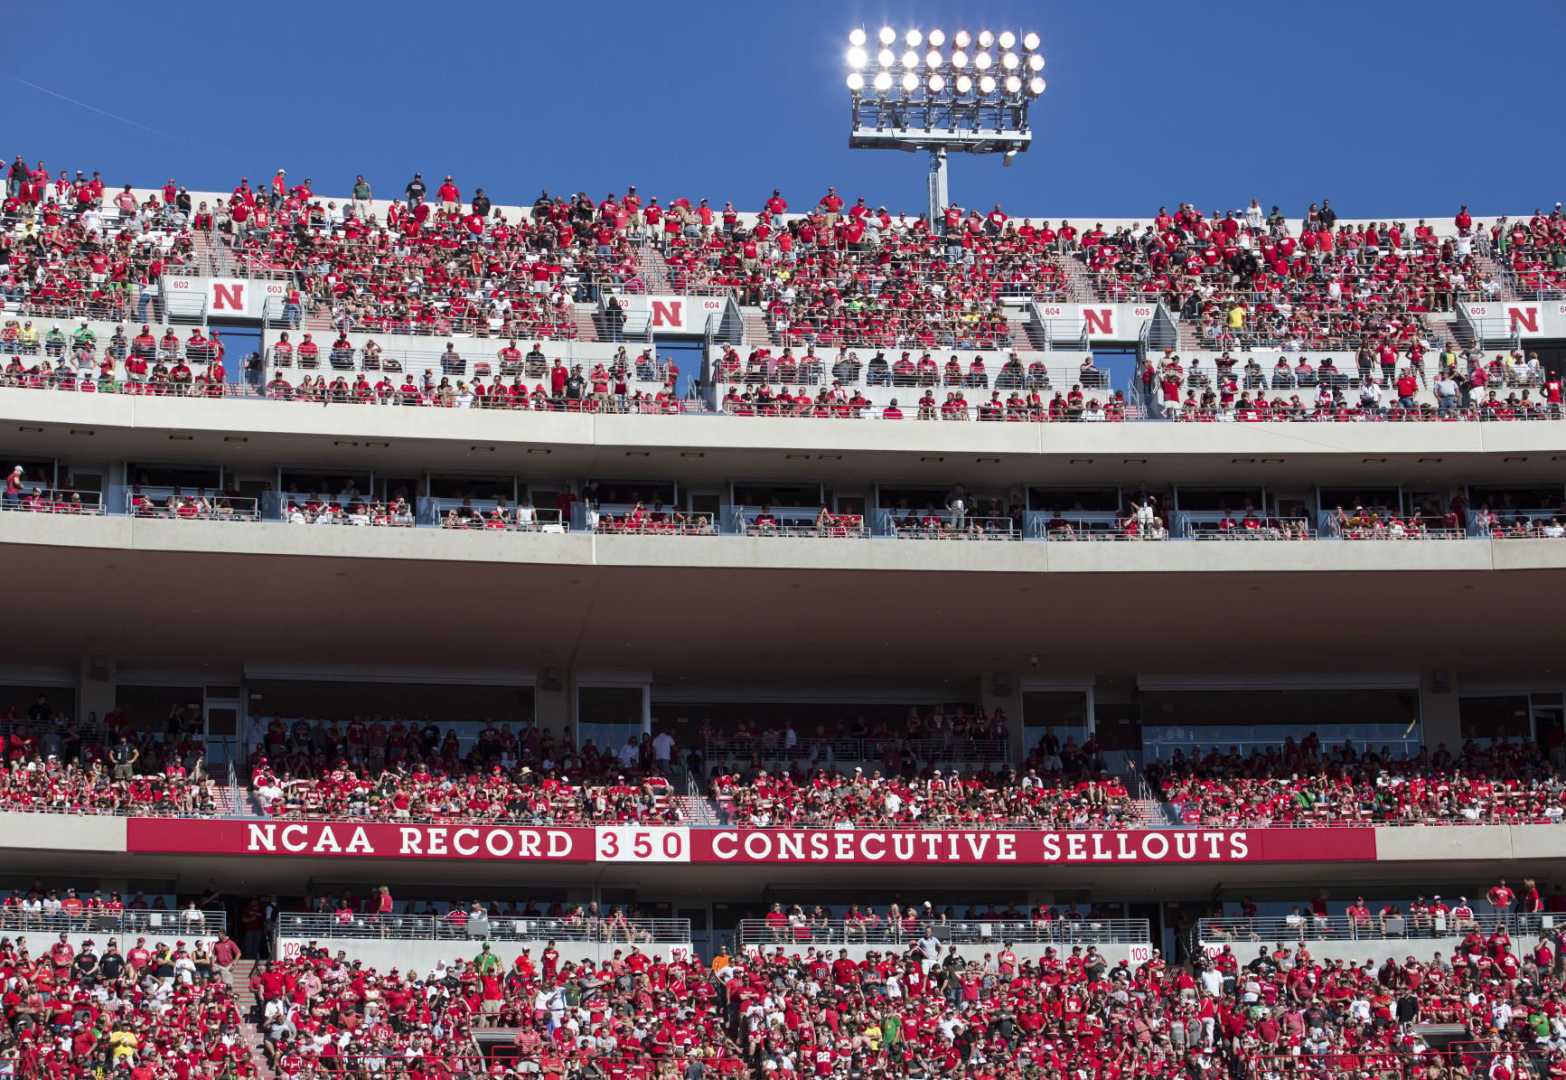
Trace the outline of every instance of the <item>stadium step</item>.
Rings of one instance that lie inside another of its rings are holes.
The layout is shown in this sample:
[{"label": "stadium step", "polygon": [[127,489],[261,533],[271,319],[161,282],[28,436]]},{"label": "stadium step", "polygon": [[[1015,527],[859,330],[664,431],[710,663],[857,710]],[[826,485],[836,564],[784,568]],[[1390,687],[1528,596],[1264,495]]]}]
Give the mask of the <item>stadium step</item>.
[{"label": "stadium step", "polygon": [[765,314],[759,307],[747,306],[741,308],[744,327],[744,344],[750,347],[775,345]]},{"label": "stadium step", "polygon": [[1082,304],[1099,302],[1100,298],[1092,276],[1080,259],[1072,254],[1056,259],[1063,272],[1067,288],[1067,298],[1069,302]]},{"label": "stadium step", "polygon": [[1179,824],[1165,802],[1155,799],[1139,799],[1134,802],[1139,828],[1165,828]]},{"label": "stadium step", "polygon": [[667,295],[674,292],[668,264],[660,250],[652,243],[643,243],[638,248],[638,267],[646,286],[646,293],[657,295]]},{"label": "stadium step", "polygon": [[681,815],[682,823],[694,826],[718,826],[723,822],[716,808],[708,798],[698,795],[675,796],[675,803]]},{"label": "stadium step", "polygon": [[233,993],[240,1020],[240,1030],[249,1051],[257,1075],[263,1080],[273,1080],[275,1074],[268,1063],[264,1048],[265,1039],[254,1021],[257,999],[249,984],[257,962],[252,959],[237,959],[232,966]]},{"label": "stadium step", "polygon": [[1027,311],[1008,307],[1006,311],[1007,319],[1010,325],[1012,341],[1029,349],[1042,351],[1048,348],[1047,338],[1042,326],[1036,325],[1029,317]]},{"label": "stadium step", "polygon": [[1431,333],[1438,346],[1444,347],[1450,342],[1454,342],[1461,348],[1471,347],[1472,335],[1467,326],[1453,314],[1438,312],[1428,312],[1421,315],[1421,320]]},{"label": "stadium step", "polygon": [[576,328],[576,341],[594,342],[608,339],[606,335],[600,335],[598,323],[598,309],[596,304],[588,303],[576,303],[574,307],[574,316]]}]

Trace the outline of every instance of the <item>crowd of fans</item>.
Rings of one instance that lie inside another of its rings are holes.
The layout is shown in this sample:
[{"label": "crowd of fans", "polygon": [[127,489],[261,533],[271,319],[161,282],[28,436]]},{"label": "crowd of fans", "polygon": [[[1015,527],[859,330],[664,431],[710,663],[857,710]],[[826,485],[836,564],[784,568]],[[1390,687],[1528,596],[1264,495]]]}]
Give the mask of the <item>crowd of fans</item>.
[{"label": "crowd of fans", "polygon": [[45,698],[38,700],[27,723],[15,716],[0,726],[0,808],[16,811],[80,814],[127,814],[211,816],[224,805],[221,787],[206,772],[204,744],[199,735],[186,731],[154,733],[126,731],[124,714],[110,713],[100,726],[94,717],[83,725],[53,714]]},{"label": "crowd of fans", "polygon": [[1523,296],[1540,299],[1560,299],[1566,291],[1566,216],[1558,201],[1553,211],[1547,215],[1540,208],[1525,222],[1520,218],[1514,221],[1503,215],[1489,229],[1490,246],[1499,262],[1511,273],[1518,292]]},{"label": "crowd of fans", "polygon": [[144,937],[117,939],[111,932],[101,944],[90,936],[74,946],[62,932],[54,942],[38,935],[0,938],[0,1069],[15,1077],[128,1077],[132,1080],[247,1078],[257,1075],[250,1046],[244,1037],[230,971],[240,952],[226,936],[148,943]]},{"label": "crowd of fans", "polygon": [[1398,823],[1555,823],[1566,813],[1566,783],[1534,745],[1502,741],[1483,748],[1470,743],[1455,755],[1442,746],[1405,759],[1348,744],[1326,747],[1315,735],[1242,756],[1237,750],[1189,757],[1178,751],[1168,763],[1147,768],[1148,778],[1185,824],[1223,827]]},{"label": "crowd of fans", "polygon": [[820,769],[805,776],[761,770],[749,776],[723,772],[713,780],[710,794],[731,822],[742,827],[809,826],[828,828],[854,827],[992,827],[1016,824],[1032,827],[1113,828],[1134,824],[1138,813],[1122,781],[1108,775],[1074,780],[1030,769],[1021,774],[934,768],[928,777],[887,776],[855,766],[852,772]]},{"label": "crowd of fans", "polygon": [[1198,327],[1204,348],[1276,346],[1288,351],[1342,349],[1404,343],[1422,334],[1421,314],[1452,310],[1457,301],[1499,298],[1502,285],[1476,261],[1474,226],[1465,207],[1454,220],[1455,235],[1443,238],[1423,219],[1411,228],[1402,222],[1343,225],[1328,201],[1311,205],[1296,235],[1276,206],[1266,214],[1254,200],[1246,211],[1206,214],[1185,202],[1173,213],[1162,207],[1148,225],[1118,228],[1111,234],[1098,225],[1080,235],[1075,252],[1092,274],[1101,297],[1116,301],[1159,301]]},{"label": "crowd of fans", "polygon": [[327,725],[273,720],[269,722],[252,769],[252,790],[266,813],[280,817],[533,824],[574,823],[679,823],[682,815],[668,776],[672,766],[673,740],[632,737],[618,750],[600,750],[589,740],[578,750],[559,744],[534,726],[517,733],[508,725],[486,725],[466,749],[454,728],[379,721]]},{"label": "crowd of fans", "polygon": [[[915,939],[871,949],[859,960],[844,950],[799,943],[718,953],[710,963],[630,945],[602,961],[562,959],[553,947],[505,963],[486,946],[425,971],[378,969],[316,947],[258,969],[252,981],[271,1065],[283,1078],[346,1070],[445,1076],[478,1072],[470,1033],[505,1028],[489,1051],[489,1065],[502,1075],[691,1077],[734,1076],[877,1076],[1002,1078],[1016,1076],[1173,1077],[1208,1080],[1231,1077],[1473,1078],[1496,1080],[1559,1075],[1566,1066],[1566,994],[1558,940],[1518,953],[1507,942],[1365,961],[1317,960],[1305,945],[1268,950],[1244,966],[1227,947],[1186,969],[1158,956],[1139,964],[1109,961],[1092,946],[1020,957],[1008,941],[997,942],[978,960]],[[1452,1023],[1465,1037],[1440,1039],[1422,1026]]]},{"label": "crowd of fans", "polygon": [[73,176],[65,169],[53,177],[42,160],[30,166],[19,156],[5,167],[5,194],[0,206],[0,304],[25,316],[109,319],[143,318],[156,303],[161,275],[193,262],[195,249],[190,195],[172,182],[141,200],[128,186],[113,192],[96,171],[89,179],[80,169]]},{"label": "crowd of fans", "polygon": [[1388,343],[1363,346],[1355,356],[1354,370],[1342,370],[1329,355],[1313,365],[1309,357],[1280,355],[1269,371],[1253,354],[1242,363],[1227,351],[1205,366],[1199,356],[1187,363],[1171,350],[1142,362],[1138,367],[1139,393],[1150,415],[1162,415],[1165,419],[1204,422],[1311,421],[1521,420],[1562,418],[1563,385],[1562,377],[1547,372],[1537,353],[1497,354],[1487,362],[1477,351],[1446,349],[1427,361],[1433,350],[1417,340],[1402,347]]}]

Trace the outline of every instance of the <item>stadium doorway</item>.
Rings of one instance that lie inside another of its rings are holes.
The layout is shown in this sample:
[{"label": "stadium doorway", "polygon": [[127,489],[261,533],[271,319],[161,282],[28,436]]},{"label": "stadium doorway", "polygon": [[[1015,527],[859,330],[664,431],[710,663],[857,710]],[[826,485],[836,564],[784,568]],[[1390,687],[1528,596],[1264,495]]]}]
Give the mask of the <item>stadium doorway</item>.
[{"label": "stadium doorway", "polygon": [[262,351],[262,331],[258,325],[251,323],[215,323],[213,328],[220,333],[225,349],[224,357],[225,377],[227,384],[238,384],[244,381],[247,358]]},{"label": "stadium doorway", "polygon": [[1092,353],[1094,366],[1103,372],[1107,387],[1112,390],[1122,391],[1129,402],[1132,398],[1137,362],[1137,351],[1132,349],[1093,348]]},{"label": "stadium doorway", "polygon": [[658,336],[654,338],[653,345],[655,355],[666,358],[674,362],[678,369],[679,375],[675,390],[682,400],[687,396],[694,381],[700,390],[702,384],[703,370],[705,359],[705,341],[699,338]]}]

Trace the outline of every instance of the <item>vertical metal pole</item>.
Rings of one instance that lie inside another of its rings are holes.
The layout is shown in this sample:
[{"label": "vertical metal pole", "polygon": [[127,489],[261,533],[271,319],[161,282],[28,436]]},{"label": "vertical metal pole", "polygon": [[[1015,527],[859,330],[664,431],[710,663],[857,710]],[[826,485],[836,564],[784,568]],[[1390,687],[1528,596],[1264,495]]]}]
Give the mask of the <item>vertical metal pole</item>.
[{"label": "vertical metal pole", "polygon": [[928,178],[929,222],[932,232],[938,234],[942,229],[944,218],[944,211],[949,202],[948,187],[947,152],[942,146],[930,150],[930,166]]}]

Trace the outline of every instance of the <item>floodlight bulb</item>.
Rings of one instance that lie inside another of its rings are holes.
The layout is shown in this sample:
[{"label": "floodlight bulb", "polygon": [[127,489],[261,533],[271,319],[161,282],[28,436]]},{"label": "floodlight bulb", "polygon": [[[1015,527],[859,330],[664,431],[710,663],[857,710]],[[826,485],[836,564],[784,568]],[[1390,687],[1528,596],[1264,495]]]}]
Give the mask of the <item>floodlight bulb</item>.
[{"label": "floodlight bulb", "polygon": [[956,78],[955,85],[956,91],[960,94],[966,94],[970,92],[972,88],[972,79],[966,75],[961,75]]},{"label": "floodlight bulb", "polygon": [[923,39],[921,32],[916,29],[909,29],[905,36],[905,43],[911,48],[916,48],[922,43]]},{"label": "floodlight bulb", "polygon": [[911,49],[905,52],[902,56],[901,61],[902,66],[906,69],[912,69],[918,67],[920,63],[920,58],[916,52]]},{"label": "floodlight bulb", "polygon": [[1006,78],[1005,87],[1008,93],[1015,94],[1020,92],[1022,85],[1020,77],[1013,75]]},{"label": "floodlight bulb", "polygon": [[971,43],[972,38],[969,32],[965,30],[960,30],[955,33],[954,44],[959,48],[965,48]]},{"label": "floodlight bulb", "polygon": [[995,89],[995,81],[993,77],[986,75],[979,80],[979,87],[982,93],[987,94],[993,93]]},{"label": "floodlight bulb", "polygon": [[932,69],[940,68],[942,61],[942,55],[938,50],[932,49],[926,54],[925,61],[927,66]]},{"label": "floodlight bulb", "polygon": [[989,53],[985,52],[980,52],[975,56],[974,61],[975,68],[981,72],[987,70],[991,65],[992,59]]},{"label": "floodlight bulb", "polygon": [[945,89],[945,80],[941,74],[937,73],[930,76],[927,85],[931,93],[939,93]]},{"label": "floodlight bulb", "polygon": [[1040,39],[1038,34],[1034,32],[1028,32],[1023,39],[1023,44],[1024,48],[1031,51],[1037,49],[1040,43]]},{"label": "floodlight bulb", "polygon": [[1029,87],[1030,93],[1036,96],[1042,95],[1046,87],[1046,81],[1041,77],[1036,76],[1030,80]]},{"label": "floodlight bulb", "polygon": [[866,43],[867,37],[863,28],[854,28],[849,35],[850,44],[854,46],[862,46]]},{"label": "floodlight bulb", "polygon": [[1008,30],[1001,33],[998,37],[999,46],[1003,49],[1012,49],[1016,42],[1016,37],[1014,33]]},{"label": "floodlight bulb", "polygon": [[906,92],[912,93],[919,87],[920,83],[919,77],[911,72],[908,72],[903,75],[901,82],[902,89]]},{"label": "floodlight bulb", "polygon": [[879,64],[882,68],[890,68],[895,62],[895,57],[891,50],[883,48],[878,53],[877,59]]},{"label": "floodlight bulb", "polygon": [[1027,65],[1029,69],[1035,72],[1041,71],[1045,66],[1045,59],[1043,55],[1035,53],[1027,57]]},{"label": "floodlight bulb", "polygon": [[879,32],[879,42],[884,45],[889,45],[895,42],[897,36],[895,31],[889,26],[883,26]]},{"label": "floodlight bulb", "polygon": [[858,71],[849,73],[847,77],[847,86],[851,91],[858,92],[862,90],[864,86],[864,78]]},{"label": "floodlight bulb", "polygon": [[892,77],[889,72],[883,71],[877,74],[874,80],[874,86],[877,91],[885,92],[891,88],[892,84]]},{"label": "floodlight bulb", "polygon": [[995,38],[993,33],[987,30],[982,30],[978,36],[978,44],[983,48],[989,48],[994,42]]},{"label": "floodlight bulb", "polygon": [[1003,54],[1002,61],[1003,68],[1009,71],[1013,71],[1017,69],[1020,63],[1019,57],[1015,53],[1010,52]]},{"label": "floodlight bulb", "polygon": [[956,69],[960,70],[966,67],[969,59],[965,51],[958,48],[952,55],[951,60],[952,66]]},{"label": "floodlight bulb", "polygon": [[868,56],[865,50],[861,47],[856,46],[851,48],[847,51],[846,58],[847,64],[851,69],[858,70],[863,69],[866,65],[868,61]]},{"label": "floodlight bulb", "polygon": [[945,35],[943,31],[938,28],[930,30],[928,37],[928,43],[932,46],[938,48],[945,43]]}]

